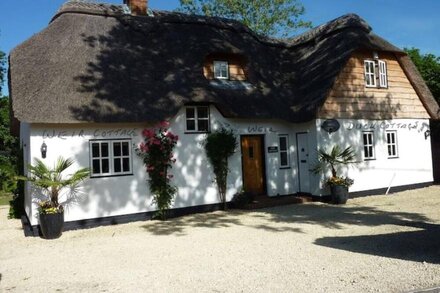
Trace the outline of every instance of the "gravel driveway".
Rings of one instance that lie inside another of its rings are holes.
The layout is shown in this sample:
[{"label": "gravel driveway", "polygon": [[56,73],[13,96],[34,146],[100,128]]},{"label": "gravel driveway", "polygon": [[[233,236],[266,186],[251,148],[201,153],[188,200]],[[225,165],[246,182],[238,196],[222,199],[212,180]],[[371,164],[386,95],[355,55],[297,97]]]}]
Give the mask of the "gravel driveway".
[{"label": "gravel driveway", "polygon": [[193,215],[163,222],[151,221],[65,232],[60,239],[50,241],[37,238],[25,238],[18,220],[6,220],[7,207],[0,207],[0,291],[65,292],[398,292],[440,285],[440,186],[435,186],[391,195],[352,199],[344,206],[313,203],[286,206],[249,212],[233,211]]}]

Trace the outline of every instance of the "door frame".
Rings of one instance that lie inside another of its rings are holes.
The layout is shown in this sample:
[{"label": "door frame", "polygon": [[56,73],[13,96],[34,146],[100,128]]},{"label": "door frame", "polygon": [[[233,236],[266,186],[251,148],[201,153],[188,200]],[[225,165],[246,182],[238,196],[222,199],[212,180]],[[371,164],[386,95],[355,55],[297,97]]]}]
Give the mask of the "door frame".
[{"label": "door frame", "polygon": [[[303,132],[298,132],[295,134],[296,138],[296,144],[297,162],[298,180],[298,192],[301,193],[304,191],[301,191],[301,180],[300,159],[300,154],[298,140],[298,135],[302,134],[306,134],[309,135],[309,132],[305,131]],[[310,176],[309,178],[309,185],[310,183]],[[309,152],[311,151],[309,150],[308,150]],[[306,193],[305,191],[304,193]],[[307,137],[308,139],[308,136]],[[308,146],[308,143],[307,144]]]},{"label": "door frame", "polygon": [[267,194],[266,166],[265,147],[265,135],[263,134],[243,134],[245,135],[240,135],[240,148],[241,158],[242,178],[242,186],[244,189],[244,170],[243,157],[242,142],[242,138],[245,137],[260,137],[262,147],[261,148],[262,163],[263,187],[263,191],[266,196]]}]

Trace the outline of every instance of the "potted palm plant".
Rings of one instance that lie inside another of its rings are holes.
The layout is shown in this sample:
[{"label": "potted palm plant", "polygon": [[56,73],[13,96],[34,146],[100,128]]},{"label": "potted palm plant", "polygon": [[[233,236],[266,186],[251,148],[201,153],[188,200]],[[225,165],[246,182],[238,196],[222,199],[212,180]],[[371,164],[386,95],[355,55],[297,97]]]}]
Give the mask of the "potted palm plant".
[{"label": "potted palm plant", "polygon": [[348,165],[356,163],[355,158],[355,154],[353,150],[350,146],[342,150],[338,145],[335,145],[330,152],[326,152],[326,151],[322,149],[318,150],[318,163],[312,171],[315,173],[323,172],[326,168],[330,168],[331,173],[331,177],[325,180],[325,184],[330,187],[332,200],[332,203],[339,204],[345,204],[348,199],[348,189],[355,181],[347,177],[339,176],[337,173],[337,168],[340,166]]},{"label": "potted palm plant", "polygon": [[29,165],[28,169],[30,173],[30,177],[23,177],[18,179],[29,181],[36,187],[44,190],[46,194],[42,194],[47,198],[38,202],[39,206],[39,221],[42,234],[45,239],[53,239],[58,238],[61,236],[64,224],[64,208],[59,202],[59,197],[62,190],[69,187],[71,194],[75,193],[80,183],[89,176],[89,168],[83,168],[78,170],[72,174],[65,176],[61,174],[75,162],[71,158],[66,159],[59,157],[56,162],[53,168],[49,168],[40,160],[36,157],[34,165]]}]

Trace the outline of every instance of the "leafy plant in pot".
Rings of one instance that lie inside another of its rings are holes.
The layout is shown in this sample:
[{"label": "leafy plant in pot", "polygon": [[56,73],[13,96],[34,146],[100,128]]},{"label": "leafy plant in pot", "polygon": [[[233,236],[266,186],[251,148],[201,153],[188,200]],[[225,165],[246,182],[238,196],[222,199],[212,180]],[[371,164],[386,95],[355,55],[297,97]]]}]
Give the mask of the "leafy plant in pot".
[{"label": "leafy plant in pot", "polygon": [[59,197],[63,189],[70,189],[70,194],[76,193],[80,182],[81,182],[88,177],[90,172],[88,168],[83,168],[76,171],[72,174],[65,176],[62,173],[70,167],[74,162],[72,158],[65,159],[59,156],[53,168],[47,167],[42,161],[35,157],[35,165],[29,165],[28,168],[30,175],[29,177],[20,177],[17,179],[29,181],[36,187],[45,191],[46,194],[41,194],[47,199],[39,201],[39,221],[42,234],[44,239],[53,239],[58,238],[61,236],[64,224],[64,208],[59,202]]},{"label": "leafy plant in pot", "polygon": [[332,203],[339,204],[345,204],[348,199],[348,189],[355,181],[347,177],[339,176],[337,173],[337,168],[341,166],[345,166],[356,163],[355,158],[355,154],[353,150],[350,146],[342,150],[337,144],[331,149],[329,153],[322,149],[318,150],[318,164],[311,170],[316,174],[324,171],[329,167],[331,172],[331,177],[325,180],[325,184],[330,187],[332,199]]}]

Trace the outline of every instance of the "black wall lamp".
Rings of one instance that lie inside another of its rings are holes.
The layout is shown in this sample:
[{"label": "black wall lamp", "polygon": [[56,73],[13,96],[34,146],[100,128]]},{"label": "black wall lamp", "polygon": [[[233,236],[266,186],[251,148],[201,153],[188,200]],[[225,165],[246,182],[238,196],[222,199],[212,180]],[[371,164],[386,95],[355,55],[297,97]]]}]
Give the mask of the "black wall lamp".
[{"label": "black wall lamp", "polygon": [[41,155],[43,159],[46,158],[47,150],[47,146],[44,141],[43,142],[40,149],[41,153]]}]

